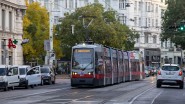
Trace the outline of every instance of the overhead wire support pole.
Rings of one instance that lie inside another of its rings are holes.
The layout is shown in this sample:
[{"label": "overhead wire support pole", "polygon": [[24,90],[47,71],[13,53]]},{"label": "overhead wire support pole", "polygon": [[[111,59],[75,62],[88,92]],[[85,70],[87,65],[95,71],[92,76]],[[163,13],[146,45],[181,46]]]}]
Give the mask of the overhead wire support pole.
[{"label": "overhead wire support pole", "polygon": [[[83,26],[85,30],[86,28],[86,40],[84,41],[89,42],[90,41],[88,33],[88,28],[91,24],[93,21],[95,17],[96,19],[96,16],[79,16],[83,18]],[[92,18],[90,22],[86,25],[85,24],[85,18]]]},{"label": "overhead wire support pole", "polygon": [[51,7],[53,7],[52,4],[53,3],[52,0],[50,0],[49,5],[49,38],[50,44],[49,57],[49,65],[53,65],[53,60],[51,60],[51,55],[50,55],[53,51],[53,24],[52,11],[53,8]]}]

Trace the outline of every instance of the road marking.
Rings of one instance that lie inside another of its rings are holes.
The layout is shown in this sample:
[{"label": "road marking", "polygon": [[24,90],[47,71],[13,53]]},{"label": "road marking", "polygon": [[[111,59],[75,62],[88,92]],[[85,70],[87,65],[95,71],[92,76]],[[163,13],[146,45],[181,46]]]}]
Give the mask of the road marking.
[{"label": "road marking", "polygon": [[160,92],[160,93],[156,95],[154,99],[152,100],[151,104],[153,104],[155,100],[163,91]]},{"label": "road marking", "polygon": [[[67,87],[66,88],[62,88],[62,89],[53,89],[53,90],[42,91],[43,92],[33,93],[33,94],[27,94],[27,95],[23,95],[23,96],[16,96],[16,97],[7,98],[7,99],[16,99],[16,98],[29,97],[29,96],[34,96],[34,95],[44,94],[44,93],[54,92],[54,91],[65,90],[65,89],[70,89]],[[6,99],[6,98],[5,99]]]},{"label": "road marking", "polygon": [[154,88],[154,86],[148,89],[136,96],[131,100],[129,104],[131,104],[140,96],[145,93]]}]

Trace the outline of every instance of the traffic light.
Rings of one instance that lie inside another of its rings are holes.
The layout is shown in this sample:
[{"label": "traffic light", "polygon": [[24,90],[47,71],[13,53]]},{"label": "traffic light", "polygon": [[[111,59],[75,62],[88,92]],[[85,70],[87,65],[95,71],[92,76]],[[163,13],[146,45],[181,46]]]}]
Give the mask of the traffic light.
[{"label": "traffic light", "polygon": [[180,31],[184,31],[185,30],[185,26],[184,25],[180,25],[179,29]]},{"label": "traffic light", "polygon": [[178,26],[178,31],[185,31],[185,22],[180,22],[180,24]]}]

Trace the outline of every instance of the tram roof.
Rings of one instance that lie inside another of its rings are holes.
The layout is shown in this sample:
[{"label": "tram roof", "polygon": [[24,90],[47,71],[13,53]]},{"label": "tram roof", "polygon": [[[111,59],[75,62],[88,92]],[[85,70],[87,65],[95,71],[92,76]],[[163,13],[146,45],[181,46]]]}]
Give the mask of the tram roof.
[{"label": "tram roof", "polygon": [[95,44],[91,44],[81,43],[82,44],[78,44],[72,47],[75,48],[91,48],[102,47],[104,45],[97,44],[93,43]]}]

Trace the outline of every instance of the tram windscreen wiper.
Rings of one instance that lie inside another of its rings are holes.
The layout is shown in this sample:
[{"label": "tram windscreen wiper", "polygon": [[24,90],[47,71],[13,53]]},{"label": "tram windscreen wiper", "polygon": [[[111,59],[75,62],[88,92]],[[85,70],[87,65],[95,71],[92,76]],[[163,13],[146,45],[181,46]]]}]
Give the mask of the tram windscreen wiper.
[{"label": "tram windscreen wiper", "polygon": [[92,65],[92,61],[83,68],[80,69],[84,71],[91,63]]}]

